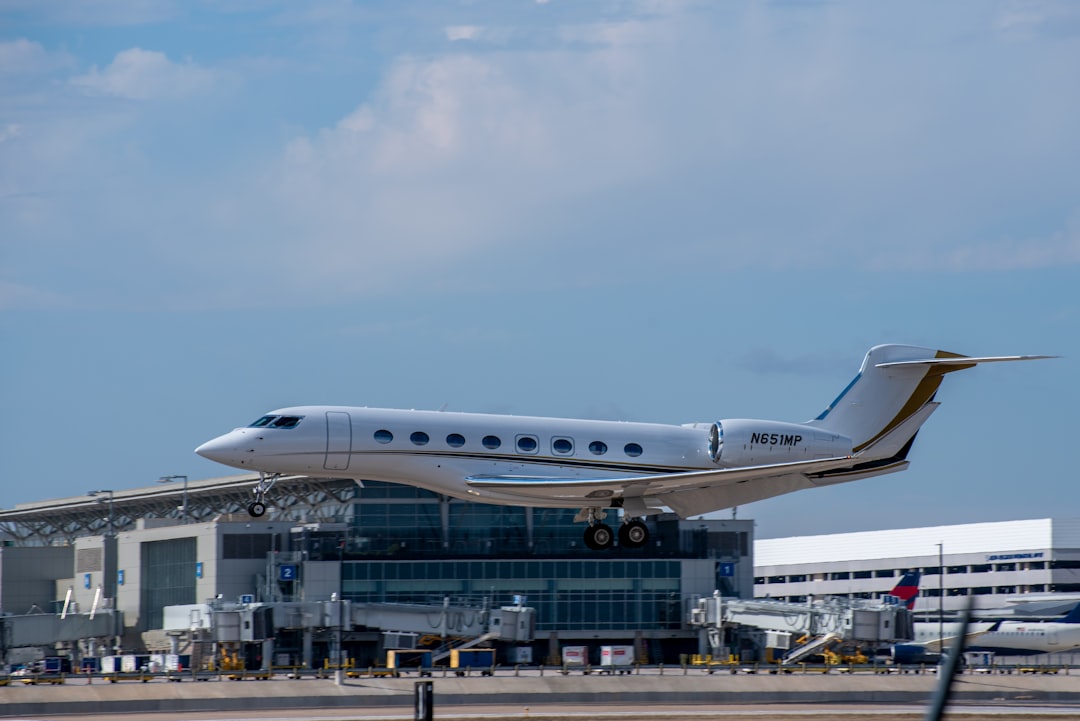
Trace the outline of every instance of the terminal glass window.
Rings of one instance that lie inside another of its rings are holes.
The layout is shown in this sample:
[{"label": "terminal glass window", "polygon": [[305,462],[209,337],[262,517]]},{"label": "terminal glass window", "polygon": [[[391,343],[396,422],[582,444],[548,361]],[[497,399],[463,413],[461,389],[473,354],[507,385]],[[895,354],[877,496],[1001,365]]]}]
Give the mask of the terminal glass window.
[{"label": "terminal glass window", "polygon": [[674,561],[656,560],[602,560],[584,557],[577,559],[547,560],[393,561],[379,560],[347,562],[342,569],[342,586],[344,597],[357,602],[440,603],[445,596],[457,601],[489,598],[496,604],[508,603],[514,594],[524,593],[536,613],[536,631],[641,630],[679,629],[682,623],[680,563]]},{"label": "terminal glass window", "polygon": [[142,630],[159,629],[163,627],[163,607],[170,605],[196,604],[196,537],[185,538],[141,543],[141,579],[140,624]]}]

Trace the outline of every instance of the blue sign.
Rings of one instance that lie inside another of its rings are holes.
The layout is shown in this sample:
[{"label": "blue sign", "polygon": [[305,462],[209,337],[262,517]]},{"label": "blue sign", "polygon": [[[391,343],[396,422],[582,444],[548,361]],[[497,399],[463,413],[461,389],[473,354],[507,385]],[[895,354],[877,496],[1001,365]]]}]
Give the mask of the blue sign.
[{"label": "blue sign", "polygon": [[722,562],[718,564],[718,575],[721,577],[735,577],[735,563],[729,562]]},{"label": "blue sign", "polygon": [[242,594],[240,597],[240,603],[245,604],[250,604],[254,603],[254,594]]},{"label": "blue sign", "polygon": [[203,562],[196,562],[196,577],[202,580],[203,576]]},{"label": "blue sign", "polygon": [[91,573],[84,573],[84,589],[91,589]]},{"label": "blue sign", "polygon": [[297,565],[281,565],[279,568],[279,580],[284,581],[295,581],[297,578]]},{"label": "blue sign", "polygon": [[117,581],[118,585],[124,585],[125,581],[125,570],[121,569],[117,571]]}]

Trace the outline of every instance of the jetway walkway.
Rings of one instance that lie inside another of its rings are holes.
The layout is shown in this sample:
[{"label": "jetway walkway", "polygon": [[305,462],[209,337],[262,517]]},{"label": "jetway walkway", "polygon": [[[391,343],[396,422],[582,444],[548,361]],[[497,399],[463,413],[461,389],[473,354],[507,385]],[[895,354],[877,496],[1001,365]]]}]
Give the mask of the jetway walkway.
[{"label": "jetway walkway", "polygon": [[719,653],[724,627],[744,628],[764,631],[770,647],[785,650],[789,649],[791,638],[809,638],[808,642],[789,651],[783,662],[789,663],[824,650],[830,643],[853,642],[883,645],[912,640],[914,636],[912,614],[904,605],[887,596],[879,601],[830,597],[801,604],[767,600],[725,599],[715,592],[712,597],[698,599],[690,613],[689,624],[705,631],[714,654]]}]

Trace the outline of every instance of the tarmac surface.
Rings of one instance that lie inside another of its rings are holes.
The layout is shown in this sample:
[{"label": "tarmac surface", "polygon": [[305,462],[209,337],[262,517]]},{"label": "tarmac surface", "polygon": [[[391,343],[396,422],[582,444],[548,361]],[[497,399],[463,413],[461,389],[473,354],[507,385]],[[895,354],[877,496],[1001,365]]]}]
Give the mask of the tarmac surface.
[{"label": "tarmac surface", "polygon": [[[741,674],[670,671],[665,675],[643,669],[639,675],[611,676],[526,672],[516,675],[512,671],[499,671],[495,677],[433,677],[435,719],[498,721],[502,719],[620,721],[655,719],[706,721],[710,719],[807,719],[841,718],[847,721],[920,719],[937,683],[934,674]],[[399,678],[347,678],[340,686],[332,679],[229,680],[225,678],[182,682],[125,680],[114,684],[100,678],[70,677],[61,686],[14,684],[0,689],[0,718],[49,719],[67,716],[114,721],[122,713],[126,721],[188,719],[211,721],[296,719],[338,721],[414,718],[415,676]],[[1080,718],[1080,675],[964,675],[957,677],[948,718],[992,718],[996,721]]]}]

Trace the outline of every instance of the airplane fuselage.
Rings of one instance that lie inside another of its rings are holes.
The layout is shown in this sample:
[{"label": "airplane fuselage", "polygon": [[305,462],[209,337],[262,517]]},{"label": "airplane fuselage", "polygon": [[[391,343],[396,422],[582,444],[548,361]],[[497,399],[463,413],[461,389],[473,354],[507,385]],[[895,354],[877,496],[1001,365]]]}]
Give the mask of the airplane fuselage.
[{"label": "airplane fuselage", "polygon": [[[466,413],[329,406],[305,406],[274,410],[252,425],[236,429],[199,447],[199,453],[240,469],[262,472],[407,483],[453,497],[510,505],[521,504],[527,489],[517,492],[468,488],[465,477],[522,477],[565,481],[570,478],[593,479],[602,476],[643,476],[718,468],[709,453],[709,424],[673,425]],[[560,507],[581,507],[581,497],[565,499],[549,498],[545,505]]]},{"label": "airplane fuselage", "polygon": [[[1064,653],[1080,649],[1080,624],[1053,621],[1039,622],[1027,622],[1007,621],[997,625],[989,623],[972,623],[967,631],[973,635],[965,650],[991,652],[997,655],[1034,655],[1048,653]],[[937,640],[941,632],[937,623],[928,622],[915,624],[915,641],[920,642],[929,642]],[[944,624],[943,630],[947,637],[955,631],[956,624]]]}]

